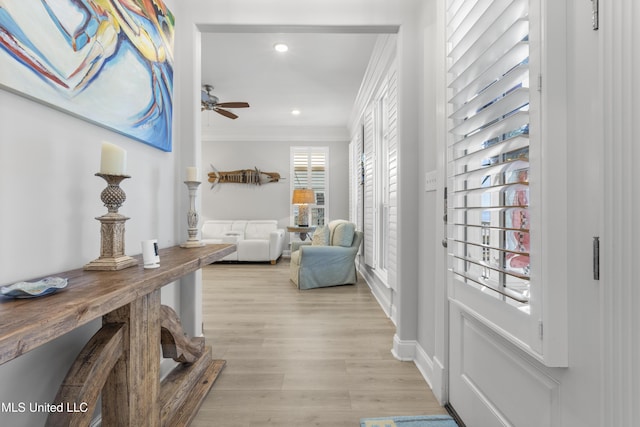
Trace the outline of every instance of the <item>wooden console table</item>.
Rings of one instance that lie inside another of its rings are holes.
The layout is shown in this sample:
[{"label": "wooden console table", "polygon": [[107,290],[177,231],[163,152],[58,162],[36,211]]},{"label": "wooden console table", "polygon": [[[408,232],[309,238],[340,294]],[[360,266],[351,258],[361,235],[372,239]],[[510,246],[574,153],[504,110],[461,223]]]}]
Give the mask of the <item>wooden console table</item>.
[{"label": "wooden console table", "polygon": [[[46,426],[88,426],[102,391],[102,426],[175,426],[188,425],[225,364],[225,360],[212,360],[210,347],[205,347],[203,337],[189,338],[184,334],[175,311],[160,304],[160,288],[236,251],[235,245],[220,244],[186,249],[177,246],[160,250],[160,268],[144,270],[140,261],[138,266],[118,271],[87,271],[80,269],[49,275],[69,278],[69,286],[52,295],[40,298],[12,300],[0,297],[0,364],[5,363],[76,328],[102,316],[103,326],[86,345],[70,369],[52,404],[61,404],[70,410],[49,413]],[[161,383],[159,375],[162,348],[163,357],[170,357],[181,363]]]}]

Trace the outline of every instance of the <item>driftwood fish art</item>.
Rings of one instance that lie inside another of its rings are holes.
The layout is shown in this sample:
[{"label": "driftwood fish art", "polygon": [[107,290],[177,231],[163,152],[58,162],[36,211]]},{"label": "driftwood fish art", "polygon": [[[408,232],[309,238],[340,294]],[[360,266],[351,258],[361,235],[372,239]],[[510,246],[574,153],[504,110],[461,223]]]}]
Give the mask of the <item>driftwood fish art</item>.
[{"label": "driftwood fish art", "polygon": [[208,173],[209,178],[208,181],[212,183],[211,188],[212,188],[219,183],[232,183],[247,184],[260,185],[268,183],[277,182],[281,179],[280,174],[275,172],[261,172],[258,168],[237,170],[224,172],[225,171],[219,171],[211,165],[213,171]]}]

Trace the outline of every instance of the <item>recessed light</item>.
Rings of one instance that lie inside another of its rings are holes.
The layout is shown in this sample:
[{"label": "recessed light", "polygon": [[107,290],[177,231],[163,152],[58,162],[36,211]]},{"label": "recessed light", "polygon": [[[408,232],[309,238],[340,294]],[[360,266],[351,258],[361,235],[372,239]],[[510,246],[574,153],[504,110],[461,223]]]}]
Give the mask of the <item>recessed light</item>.
[{"label": "recessed light", "polygon": [[293,109],[291,112],[292,115],[297,116],[301,114],[301,111],[297,109]]},{"label": "recessed light", "polygon": [[274,49],[278,52],[282,53],[287,52],[289,48],[288,45],[287,45],[283,43],[278,43],[274,45]]}]

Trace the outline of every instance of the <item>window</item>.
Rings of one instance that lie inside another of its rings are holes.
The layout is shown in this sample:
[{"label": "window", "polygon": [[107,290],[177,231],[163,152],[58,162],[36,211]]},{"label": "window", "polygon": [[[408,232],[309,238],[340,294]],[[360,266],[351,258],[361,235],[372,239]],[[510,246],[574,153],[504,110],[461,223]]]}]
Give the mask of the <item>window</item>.
[{"label": "window", "polygon": [[530,102],[536,90],[530,93],[530,43],[529,0],[482,0],[475,2],[447,0],[447,28],[449,112],[447,155],[448,167],[448,234],[450,292],[452,300],[519,346],[539,357],[543,352],[543,316],[541,304],[542,285],[532,281],[532,271],[541,269],[541,259],[536,257],[531,247],[533,233],[542,233],[531,220],[532,207],[538,202],[530,191],[530,150],[540,150],[532,141],[540,142],[540,136],[530,139],[530,124],[535,119],[530,111]]},{"label": "window", "polygon": [[[310,188],[314,190],[316,200],[314,204],[309,206],[311,217],[310,225],[323,226],[327,220],[328,208],[328,169],[329,147],[291,147],[291,194],[296,189]],[[292,205],[292,209],[291,214],[295,221],[298,214],[298,206]]]},{"label": "window", "polygon": [[396,284],[395,280],[397,236],[397,151],[398,147],[397,126],[397,73],[395,64],[391,64],[386,75],[364,113],[363,120],[363,202],[364,262],[387,287],[395,289]]},{"label": "window", "polygon": [[388,260],[389,221],[390,207],[389,201],[390,197],[389,140],[390,139],[388,97],[387,89],[385,88],[377,103],[376,116],[378,125],[376,139],[376,158],[377,162],[376,169],[379,173],[376,176],[376,222],[377,226],[376,239],[376,246],[378,251],[377,258],[377,266],[386,279]]}]

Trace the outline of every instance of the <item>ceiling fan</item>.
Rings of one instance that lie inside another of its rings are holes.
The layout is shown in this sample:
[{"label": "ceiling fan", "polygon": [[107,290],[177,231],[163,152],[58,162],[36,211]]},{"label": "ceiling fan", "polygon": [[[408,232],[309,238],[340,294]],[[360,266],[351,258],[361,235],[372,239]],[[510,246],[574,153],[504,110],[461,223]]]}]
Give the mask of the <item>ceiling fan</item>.
[{"label": "ceiling fan", "polygon": [[235,119],[239,116],[223,108],[247,108],[251,106],[246,102],[219,102],[219,98],[211,93],[213,86],[205,83],[201,92],[201,111],[207,110],[211,110],[231,119]]}]

